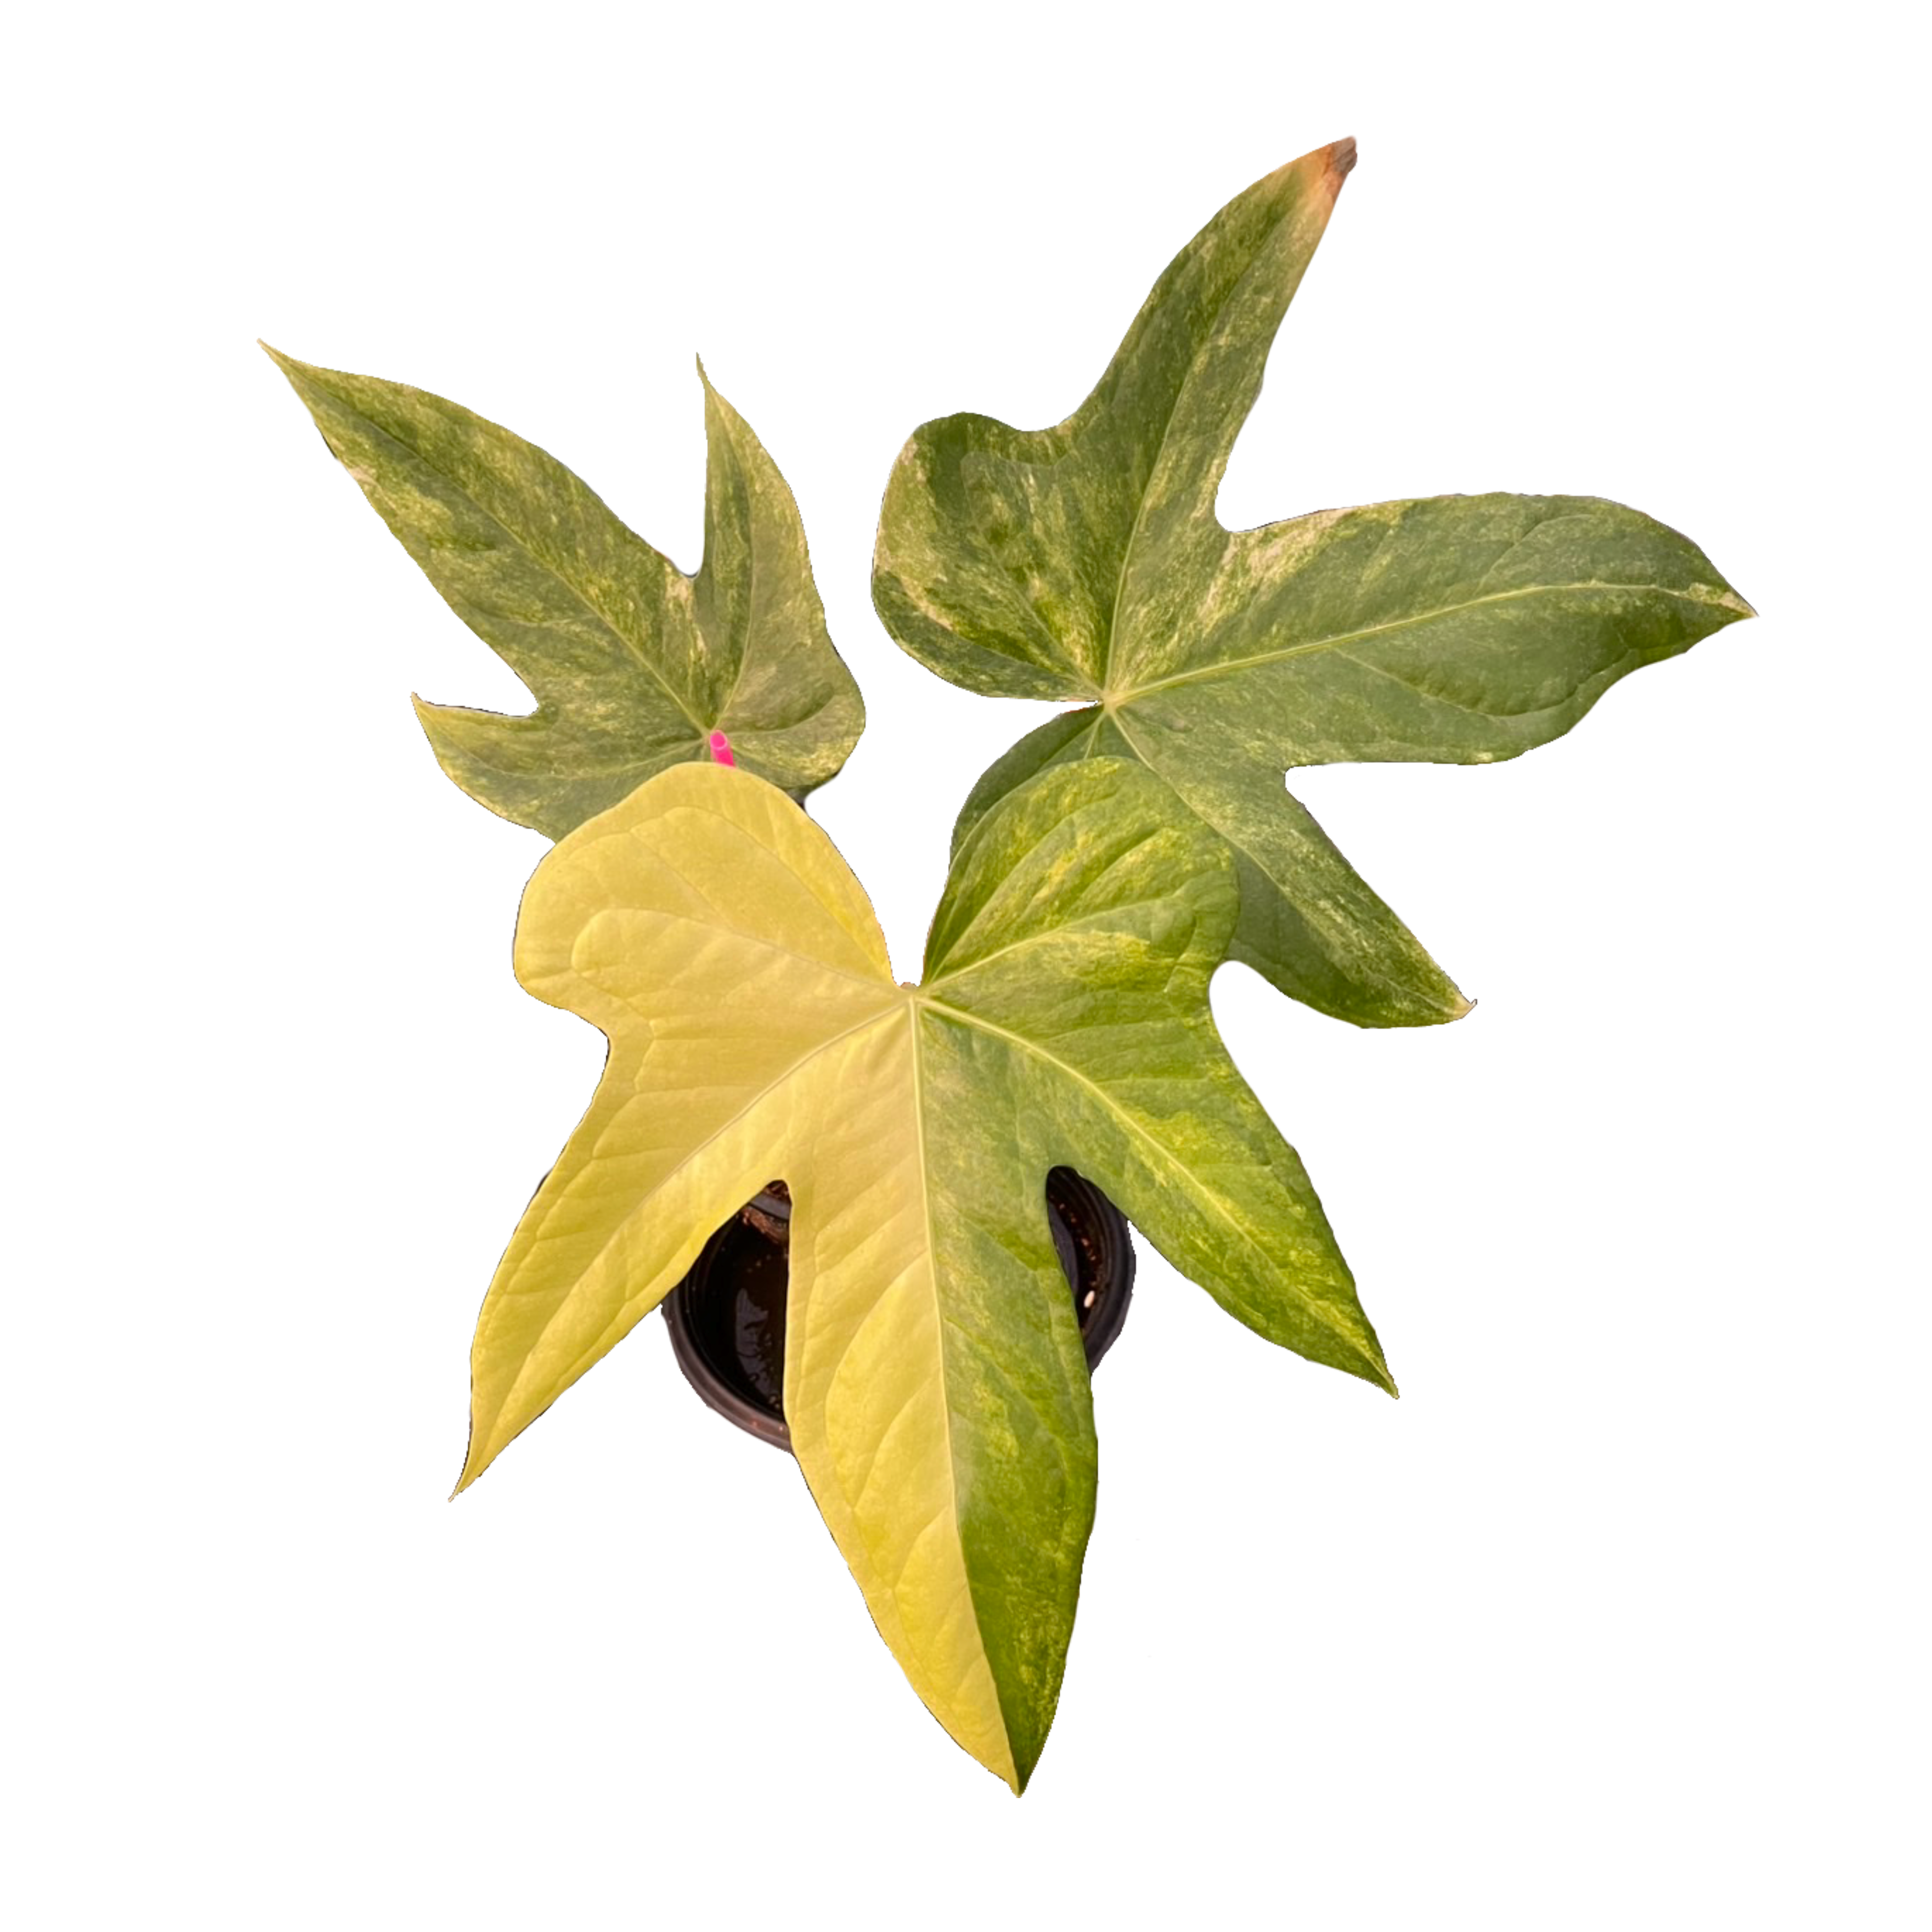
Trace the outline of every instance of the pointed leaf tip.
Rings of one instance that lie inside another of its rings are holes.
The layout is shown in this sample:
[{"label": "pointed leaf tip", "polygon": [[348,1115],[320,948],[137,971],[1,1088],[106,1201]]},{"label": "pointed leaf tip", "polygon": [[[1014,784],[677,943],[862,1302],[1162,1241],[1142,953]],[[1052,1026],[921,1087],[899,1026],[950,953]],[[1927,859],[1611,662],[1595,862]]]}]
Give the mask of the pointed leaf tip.
[{"label": "pointed leaf tip", "polygon": [[1337,185],[1354,169],[1358,160],[1358,144],[1354,137],[1345,137],[1330,145],[1328,151],[1328,170],[1336,177]]}]

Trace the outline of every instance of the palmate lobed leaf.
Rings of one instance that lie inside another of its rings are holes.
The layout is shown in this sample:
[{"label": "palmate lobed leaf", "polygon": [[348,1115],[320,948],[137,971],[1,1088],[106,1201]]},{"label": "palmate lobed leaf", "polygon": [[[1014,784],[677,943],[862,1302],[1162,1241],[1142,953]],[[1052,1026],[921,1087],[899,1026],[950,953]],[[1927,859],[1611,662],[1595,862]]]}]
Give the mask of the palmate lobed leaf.
[{"label": "palmate lobed leaf", "polygon": [[671,764],[710,757],[711,733],[722,730],[740,764],[800,796],[835,776],[861,734],[864,711],[857,688],[830,640],[793,495],[749,428],[704,376],[708,453],[704,559],[688,577],[623,524],[576,476],[542,449],[455,404],[404,385],[308,366],[269,348],[335,454],[446,602],[530,687],[537,709],[520,717],[416,700],[417,713],[442,768],[464,791],[503,817],[559,838]]},{"label": "palmate lobed leaf", "polygon": [[1282,783],[1293,767],[1350,760],[1490,763],[1567,732],[1612,682],[1752,613],[1694,544],[1637,512],[1588,496],[1449,496],[1318,513],[1252,531],[1228,532],[1215,517],[1215,499],[1235,437],[1258,393],[1268,350],[1355,157],[1346,141],[1308,154],[1259,182],[1221,210],[1161,275],[1094,393],[1061,424],[1023,432],[980,415],[952,416],[918,429],[896,462],[882,508],[873,577],[877,608],[900,645],[942,676],[977,692],[1082,703],[1024,738],[982,776],[958,822],[956,846],[1008,790],[1048,766],[1105,755],[1141,762],[1233,853],[1241,904],[1228,951],[1308,1004],[1364,1025],[1423,1024],[1460,1017],[1469,1003]]},{"label": "palmate lobed leaf", "polygon": [[520,913],[514,963],[527,989],[601,1028],[610,1055],[591,1106],[519,1225],[486,1298],[474,1343],[472,1435],[462,1485],[658,1302],[688,1269],[709,1232],[776,1175],[793,1195],[784,1406],[799,1463],[880,1631],[920,1696],[960,1744],[1018,1790],[1036,1762],[1057,1700],[1094,1505],[1096,1453],[1085,1361],[1043,1202],[1048,1170],[1075,1166],[1113,1198],[1162,1253],[1262,1335],[1394,1390],[1379,1348],[1303,1168],[1227,1058],[1208,1011],[1208,985],[1238,910],[1229,857],[1165,787],[1130,761],[1090,760],[1047,773],[992,806],[956,856],[917,988],[893,984],[884,940],[863,892],[824,834],[776,789],[741,771],[690,764],[665,772],[562,841],[537,868]]}]

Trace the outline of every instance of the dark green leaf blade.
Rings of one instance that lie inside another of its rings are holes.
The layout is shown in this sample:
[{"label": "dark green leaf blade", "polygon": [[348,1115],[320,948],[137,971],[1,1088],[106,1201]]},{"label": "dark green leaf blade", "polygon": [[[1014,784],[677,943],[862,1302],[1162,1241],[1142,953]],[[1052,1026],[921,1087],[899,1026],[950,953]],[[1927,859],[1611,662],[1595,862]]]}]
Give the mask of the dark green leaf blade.
[{"label": "dark green leaf blade", "polygon": [[[1017,741],[976,780],[956,820],[950,840],[950,860],[956,864],[961,850],[985,814],[1010,794],[1051,766],[1091,758],[1107,735],[1106,716],[1097,707],[1088,706],[1060,712]],[[1131,756],[1124,748],[1109,746],[1102,755]]]},{"label": "dark green leaf blade", "polygon": [[1036,1162],[1072,1166],[1102,1187],[1164,1256],[1245,1324],[1273,1342],[1394,1391],[1382,1352],[1305,1170],[1229,1059],[1210,1015],[1208,982],[1225,953],[1238,900],[1228,852],[1156,779],[1130,761],[1104,757],[1048,768],[987,812],[958,852],[929,940],[922,992],[970,1062],[994,1146],[1016,1138]]},{"label": "dark green leaf blade", "polygon": [[1222,209],[1176,257],[1155,285],[1096,388],[1072,416],[1054,428],[1029,433],[970,413],[934,421],[916,430],[896,464],[882,508],[874,562],[874,600],[889,631],[908,652],[950,680],[991,694],[1077,698],[1102,694],[1122,644],[1122,614],[1161,598],[1148,562],[1220,535],[1212,502],[1234,437],[1258,390],[1268,347],[1326,224],[1355,149],[1346,140],[1300,158],[1258,182]]},{"label": "dark green leaf blade", "polygon": [[725,731],[741,764],[788,790],[802,794],[836,774],[863,728],[862,704],[826,631],[794,500],[742,419],[705,382],[708,446],[706,561],[690,578],[626,526],[579,478],[542,449],[457,404],[404,385],[311,367],[270,350],[335,454],[446,601],[509,664],[538,701],[524,717],[417,702],[417,712],[442,767],[462,789],[500,814],[558,838],[672,764],[708,757],[711,730]]},{"label": "dark green leaf blade", "polygon": [[1057,429],[1022,434],[980,416],[948,418],[915,432],[888,485],[875,559],[874,602],[901,646],[944,676],[982,692],[1098,700],[1030,734],[981,778],[955,831],[956,847],[997,800],[1048,764],[1118,755],[1144,762],[1235,854],[1243,904],[1228,952],[1307,1004],[1363,1025],[1427,1024],[1460,1017],[1469,1003],[1282,784],[1294,766],[1344,760],[1492,763],[1561,736],[1618,679],[1752,613],[1694,544],[1646,516],[1596,498],[1492,496],[1416,500],[1319,514],[1238,534],[1220,526],[1213,502],[1234,439],[1256,394],[1267,352],[1354,153],[1339,143],[1260,182],[1217,214],[1161,277],[1094,395]]},{"label": "dark green leaf blade", "polygon": [[[1165,775],[1184,804],[1226,840],[1235,862],[1241,903],[1226,956],[1253,968],[1281,990],[1318,1010],[1363,1026],[1430,1024],[1460,1017],[1470,1003],[1336,847],[1312,814],[1266,770],[1235,764],[1173,766]],[[1104,756],[1140,760],[1120,720],[1095,706],[1063,713],[1021,740],[980,777],[962,808],[952,835],[956,854],[982,818],[1012,790],[1048,765]]]},{"label": "dark green leaf blade", "polygon": [[1492,762],[1515,756],[1568,731],[1612,685],[1636,669],[1679,654],[1714,632],[1754,614],[1694,544],[1641,512],[1597,498],[1496,494],[1409,500],[1324,513],[1226,537],[1222,566],[1202,587],[1185,630],[1142,657],[1136,682],[1115,693],[1115,715],[1171,735],[1162,757],[1199,762],[1204,733],[1221,754],[1285,768],[1340,761]]}]

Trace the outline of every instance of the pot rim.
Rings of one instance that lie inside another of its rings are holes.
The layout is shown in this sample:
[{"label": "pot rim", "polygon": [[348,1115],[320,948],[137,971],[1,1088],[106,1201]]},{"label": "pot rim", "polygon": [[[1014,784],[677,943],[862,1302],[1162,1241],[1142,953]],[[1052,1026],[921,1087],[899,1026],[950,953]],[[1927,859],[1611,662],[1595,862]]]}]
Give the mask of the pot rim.
[{"label": "pot rim", "polygon": [[[706,1406],[761,1441],[790,1453],[790,1434],[784,1419],[734,1388],[707,1354],[693,1316],[689,1288],[702,1278],[722,1247],[743,1229],[762,1233],[747,1217],[752,1212],[788,1226],[792,1210],[789,1194],[773,1192],[774,1182],[709,1236],[691,1267],[661,1304],[679,1369]],[[1065,1228],[1075,1242],[1076,1277],[1080,1242],[1064,1205],[1052,1198],[1055,1187],[1090,1211],[1099,1226],[1113,1238],[1108,1246],[1114,1268],[1106,1304],[1096,1310],[1090,1327],[1077,1300],[1076,1307],[1089,1376],[1120,1335],[1131,1302],[1137,1265],[1129,1223],[1118,1208],[1096,1184],[1064,1163],[1050,1169],[1044,1189],[1048,1209],[1056,1221],[1055,1257],[1061,1258],[1057,1231]],[[1070,1292],[1078,1295],[1078,1279],[1068,1279]]]}]

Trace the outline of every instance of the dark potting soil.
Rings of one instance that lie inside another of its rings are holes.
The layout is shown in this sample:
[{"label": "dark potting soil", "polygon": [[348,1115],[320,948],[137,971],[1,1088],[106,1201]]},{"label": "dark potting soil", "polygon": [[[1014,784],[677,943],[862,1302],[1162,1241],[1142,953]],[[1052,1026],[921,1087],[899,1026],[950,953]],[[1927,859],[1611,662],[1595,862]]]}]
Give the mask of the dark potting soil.
[{"label": "dark potting soil", "polygon": [[730,1264],[723,1271],[731,1285],[730,1325],[738,1367],[758,1400],[776,1415],[782,1412],[788,1270],[788,1252],[752,1220],[753,1209],[746,1209],[740,1232],[731,1240],[732,1255],[717,1258]]},{"label": "dark potting soil", "polygon": [[[692,1311],[698,1343],[716,1372],[741,1393],[781,1415],[784,1387],[784,1294],[791,1270],[785,1256],[791,1224],[753,1201],[742,1207],[737,1223],[724,1232],[711,1262],[711,1276],[725,1292],[700,1297]],[[1053,1245],[1070,1282],[1082,1330],[1094,1324],[1104,1281],[1103,1256],[1086,1204],[1055,1169],[1046,1183]],[[764,1191],[769,1198],[790,1202],[790,1187],[774,1180]]]}]

